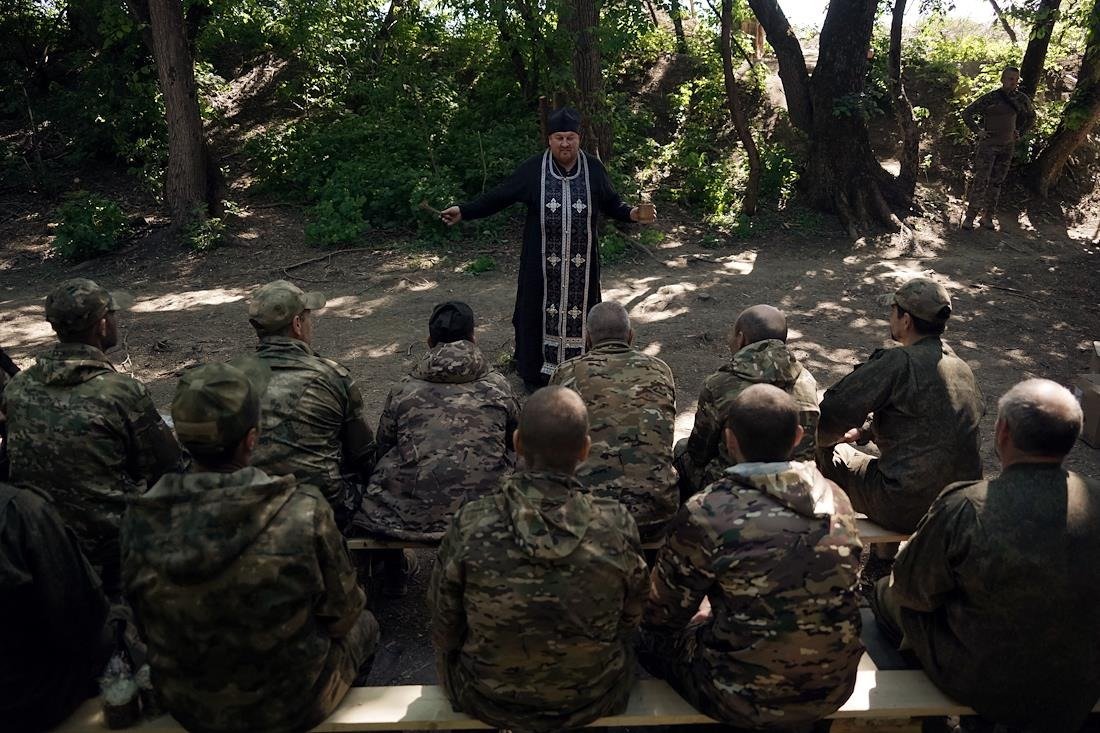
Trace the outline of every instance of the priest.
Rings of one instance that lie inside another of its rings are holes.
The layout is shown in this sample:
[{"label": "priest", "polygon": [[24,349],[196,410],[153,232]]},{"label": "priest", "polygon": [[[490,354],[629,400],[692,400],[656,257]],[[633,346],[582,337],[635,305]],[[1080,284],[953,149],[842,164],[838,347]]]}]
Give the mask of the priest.
[{"label": "priest", "polygon": [[653,222],[656,214],[651,204],[629,207],[615,191],[600,160],[581,151],[580,114],[569,107],[553,111],[548,118],[548,150],[524,161],[507,180],[470,202],[451,206],[441,212],[441,219],[448,225],[489,216],[517,202],[527,206],[514,315],[516,368],[529,392],[545,385],[559,364],[584,352],[586,318],[590,308],[601,301],[599,252],[597,226],[599,213],[624,222]]}]

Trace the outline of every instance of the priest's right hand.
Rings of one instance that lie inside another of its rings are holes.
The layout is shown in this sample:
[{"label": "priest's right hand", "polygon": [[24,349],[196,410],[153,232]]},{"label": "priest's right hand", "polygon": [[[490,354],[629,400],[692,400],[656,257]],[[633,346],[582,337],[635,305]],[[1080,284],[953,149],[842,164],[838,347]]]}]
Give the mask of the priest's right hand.
[{"label": "priest's right hand", "polygon": [[441,211],[440,213],[440,217],[443,222],[449,226],[452,226],[462,220],[462,213],[459,206],[455,205]]}]

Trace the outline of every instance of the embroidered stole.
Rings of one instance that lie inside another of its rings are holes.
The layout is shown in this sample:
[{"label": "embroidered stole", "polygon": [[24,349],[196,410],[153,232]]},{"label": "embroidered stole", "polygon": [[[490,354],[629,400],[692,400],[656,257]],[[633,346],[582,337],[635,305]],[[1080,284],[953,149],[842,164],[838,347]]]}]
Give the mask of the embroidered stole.
[{"label": "embroidered stole", "polygon": [[587,314],[590,306],[588,300],[591,270],[590,259],[594,256],[593,245],[591,192],[587,159],[582,150],[579,154],[576,169],[572,175],[564,177],[557,172],[549,150],[543,155],[540,193],[541,209],[541,249],[544,287],[543,308],[543,358],[542,373],[551,375],[563,361],[583,354]]}]

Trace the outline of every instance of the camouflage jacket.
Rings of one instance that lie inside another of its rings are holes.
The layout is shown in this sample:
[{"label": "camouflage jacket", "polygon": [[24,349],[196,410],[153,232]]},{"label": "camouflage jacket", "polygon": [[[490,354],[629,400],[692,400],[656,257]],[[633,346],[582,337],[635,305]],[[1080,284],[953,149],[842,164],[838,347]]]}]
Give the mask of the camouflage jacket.
[{"label": "camouflage jacket", "polygon": [[429,593],[433,636],[440,676],[455,707],[494,726],[538,733],[578,727],[625,707],[634,676],[632,635],[640,620],[648,580],[634,521],[620,503],[592,496],[572,476],[522,471],[506,479],[496,494],[467,503],[456,515],[439,551]]},{"label": "camouflage jacket", "polygon": [[[964,123],[974,132],[985,131],[988,135],[987,139],[989,143],[1009,144],[1015,141],[1014,133],[1024,136],[1034,124],[1036,115],[1031,99],[1021,91],[1007,93],[998,88],[984,94],[967,106],[961,113]],[[979,116],[982,121],[978,124]]]},{"label": "camouflage jacket", "polygon": [[298,486],[291,476],[273,478],[252,466],[232,473],[169,474],[143,496],[134,499],[122,526],[123,572],[126,590],[147,646],[155,684],[167,709],[189,730],[301,731],[315,724],[338,702],[325,697],[345,688],[332,682],[329,661],[336,640],[345,636],[364,612],[365,598],[330,506],[313,486]]},{"label": "camouflage jacket", "polygon": [[737,462],[728,452],[723,437],[723,426],[730,404],[744,389],[755,384],[770,384],[787,392],[795,401],[799,410],[799,420],[805,434],[792,456],[797,460],[814,460],[815,436],[819,414],[816,381],[809,371],[801,365],[782,341],[770,339],[749,344],[734,354],[731,361],[706,378],[700,395],[694,424],[687,446],[692,485],[700,489],[720,478],[723,470]]},{"label": "camouflage jacket", "polygon": [[365,418],[362,396],[349,371],[336,362],[319,356],[304,342],[288,337],[271,336],[262,338],[256,355],[271,371],[271,378],[262,400],[260,441],[252,463],[272,475],[294,474],[300,484],[315,485],[331,503],[342,525],[350,515],[355,499],[351,484],[367,482],[375,455],[374,436]]},{"label": "camouflage jacket", "polygon": [[876,350],[867,361],[827,391],[822,400],[818,439],[821,445],[834,445],[848,429],[862,426],[870,413],[874,413],[871,429],[874,441],[882,454],[877,463],[894,506],[908,517],[907,526],[914,526],[945,486],[956,481],[979,479],[982,475],[979,423],[985,411],[983,395],[969,366],[937,337],[931,335],[910,346]]},{"label": "camouflage jacket", "polygon": [[690,498],[677,515],[656,563],[643,628],[672,649],[706,596],[713,614],[698,630],[691,630],[697,639],[693,668],[709,709],[704,711],[732,724],[754,729],[815,720],[834,712],[851,694],[862,649],[860,638],[861,625],[856,590],[860,549],[854,514],[845,493],[818,473],[813,463],[745,463],[726,469],[723,479]]},{"label": "camouflage jacket", "polygon": [[407,377],[390,392],[382,412],[377,433],[379,458],[355,522],[372,534],[412,541],[437,541],[441,539],[453,514],[468,500],[491,494],[514,465],[510,435],[517,425],[519,408],[506,378],[491,369],[479,348],[469,340],[436,345],[418,360]]},{"label": "camouflage jacket", "polygon": [[117,567],[119,525],[127,496],[138,495],[165,473],[184,469],[183,454],[174,436],[157,411],[144,385],[132,378],[118,373],[102,351],[84,344],[59,344],[38,357],[36,365],[15,375],[0,399],[0,409],[7,417],[11,483],[36,487],[49,495],[63,520],[74,530],[90,563]]},{"label": "camouflage jacket", "polygon": [[672,466],[672,451],[675,417],[675,387],[671,370],[663,361],[632,348],[625,343],[612,341],[599,344],[583,355],[561,364],[550,383],[566,386],[580,394],[588,407],[592,445],[588,460],[578,468],[577,477],[596,494],[624,502],[634,518],[642,536],[648,538],[660,530],[675,513],[678,505],[677,479]]}]

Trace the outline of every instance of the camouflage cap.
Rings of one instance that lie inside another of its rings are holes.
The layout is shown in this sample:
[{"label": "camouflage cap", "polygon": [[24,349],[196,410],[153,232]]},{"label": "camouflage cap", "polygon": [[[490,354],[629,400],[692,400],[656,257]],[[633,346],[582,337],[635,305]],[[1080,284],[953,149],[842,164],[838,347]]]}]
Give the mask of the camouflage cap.
[{"label": "camouflage cap", "polygon": [[187,371],[180,380],[171,408],[175,431],[181,442],[192,452],[207,453],[236,445],[250,429],[258,425],[260,400],[271,375],[267,367],[254,357],[242,357],[229,363],[203,365]]},{"label": "camouflage cap", "polygon": [[261,286],[253,295],[249,307],[249,321],[260,332],[276,331],[290,324],[294,317],[306,310],[315,310],[324,307],[326,300],[321,292],[306,292],[287,280],[278,280]]},{"label": "camouflage cap", "polygon": [[887,305],[896,305],[919,319],[933,323],[945,323],[952,313],[951,299],[945,287],[929,278],[915,278],[906,282],[892,294],[883,297],[883,302]]},{"label": "camouflage cap", "polygon": [[132,304],[132,298],[126,293],[120,291],[112,293],[91,280],[83,278],[74,278],[62,282],[47,296],[45,309],[46,317],[57,334],[62,335],[83,333],[109,312],[126,309]]}]

